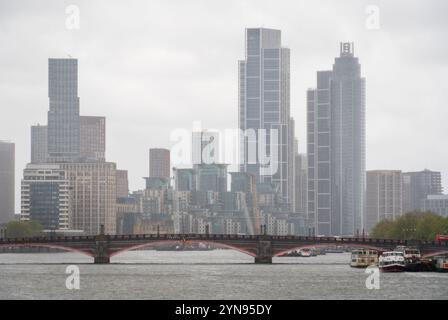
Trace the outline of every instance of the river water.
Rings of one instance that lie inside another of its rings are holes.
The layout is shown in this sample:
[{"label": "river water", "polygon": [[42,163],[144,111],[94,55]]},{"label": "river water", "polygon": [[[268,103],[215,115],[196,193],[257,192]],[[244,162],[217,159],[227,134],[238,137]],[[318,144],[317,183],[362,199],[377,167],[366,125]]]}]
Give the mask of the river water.
[{"label": "river water", "polygon": [[[438,273],[381,273],[379,279],[380,289],[367,289],[365,283],[368,276],[363,269],[349,268],[350,253],[339,254],[335,253],[314,257],[295,257],[275,258],[272,265],[253,265],[253,258],[233,250],[189,251],[180,252],[147,250],[126,252],[113,258],[110,265],[93,265],[92,258],[75,253],[32,253],[0,254],[0,299],[448,299],[448,274]],[[69,290],[66,286],[66,268],[70,265],[78,265],[80,273],[80,290]]]}]

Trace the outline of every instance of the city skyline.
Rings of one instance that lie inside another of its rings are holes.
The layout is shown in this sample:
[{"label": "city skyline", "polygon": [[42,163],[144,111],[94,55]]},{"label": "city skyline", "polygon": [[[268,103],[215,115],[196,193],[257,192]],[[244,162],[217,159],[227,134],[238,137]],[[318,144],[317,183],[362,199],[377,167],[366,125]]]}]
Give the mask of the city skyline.
[{"label": "city skyline", "polygon": [[[119,167],[129,170],[131,190],[142,189],[144,182],[140,179],[147,171],[146,153],[149,147],[169,147],[169,131],[179,127],[190,128],[193,120],[201,120],[204,128],[227,127],[237,127],[237,99],[235,61],[241,58],[243,47],[242,30],[251,25],[263,25],[282,30],[283,41],[291,50],[291,114],[296,122],[296,136],[299,142],[299,152],[305,152],[305,99],[303,91],[313,82],[315,71],[327,68],[328,60],[336,55],[339,42],[346,39],[355,42],[356,52],[361,59],[364,74],[368,80],[367,109],[367,169],[396,169],[404,171],[418,171],[426,168],[442,172],[446,191],[447,171],[442,161],[447,158],[444,150],[425,149],[443,142],[443,127],[436,120],[443,117],[444,111],[441,107],[443,94],[436,89],[438,82],[429,80],[433,87],[430,92],[425,84],[428,80],[421,78],[420,92],[412,94],[417,89],[403,80],[408,86],[400,83],[390,74],[384,77],[385,71],[395,70],[405,78],[416,78],[415,67],[403,74],[400,66],[391,66],[390,61],[384,65],[371,62],[386,56],[393,61],[406,42],[392,42],[395,33],[387,34],[388,10],[397,8],[383,3],[380,7],[384,19],[380,30],[365,30],[365,6],[359,5],[355,16],[353,8],[347,15],[359,21],[360,35],[350,37],[342,33],[323,44],[309,45],[303,37],[297,36],[297,30],[279,22],[274,13],[265,19],[240,19],[237,26],[232,25],[231,32],[214,35],[225,49],[229,43],[233,49],[211,54],[205,61],[205,66],[189,63],[201,57],[203,53],[186,46],[190,51],[186,54],[183,66],[175,65],[182,71],[181,78],[187,80],[212,82],[199,91],[193,89],[189,99],[176,103],[167,95],[166,104],[154,90],[147,94],[143,88],[153,83],[151,72],[142,80],[133,63],[119,64],[115,77],[124,72],[130,83],[138,85],[135,90],[126,87],[116,91],[105,90],[105,84],[100,81],[93,82],[89,79],[103,80],[111,70],[94,67],[95,61],[101,57],[100,51],[87,49],[83,44],[83,33],[89,26],[89,12],[81,7],[81,27],[79,31],[66,30],[56,36],[71,38],[58,47],[34,50],[34,58],[23,65],[30,67],[26,81],[20,86],[17,76],[22,74],[16,63],[16,72],[6,72],[10,77],[13,90],[7,90],[3,85],[0,104],[12,106],[8,116],[1,118],[0,133],[1,140],[10,140],[16,144],[16,196],[20,185],[21,173],[30,158],[29,126],[38,122],[45,124],[45,112],[48,108],[46,62],[47,57],[65,57],[64,49],[70,47],[70,51],[79,61],[79,93],[82,109],[90,114],[106,116],[108,124],[107,143],[107,158],[116,161]],[[375,44],[360,38],[361,34],[376,39],[389,35],[388,46],[379,46],[387,51],[376,49],[369,53]],[[223,60],[223,78],[204,71],[212,67],[218,57]],[[396,108],[382,102],[383,98],[378,96],[379,89],[389,90],[393,83],[394,93],[386,92],[388,100],[399,102]],[[139,56],[138,64],[152,66],[159,63],[156,57]],[[2,54],[2,69],[9,70],[5,64],[13,58],[12,51],[5,50]],[[159,112],[170,105],[180,116],[170,118],[169,113]],[[193,76],[186,70],[197,70],[206,74],[203,80]],[[205,112],[210,104],[220,116],[209,117]],[[14,5],[2,4],[5,8],[4,12],[14,13]],[[65,22],[65,7],[61,5],[60,24]],[[105,57],[119,57],[125,61],[121,52],[111,53]],[[423,93],[433,93],[428,100],[419,100]],[[190,107],[198,96],[201,107]],[[31,88],[28,95],[16,95],[26,88]],[[404,54],[403,59],[415,59],[410,52]],[[25,30],[19,29],[18,40],[23,39]],[[415,127],[421,128],[422,120],[425,128],[419,135]],[[135,139],[134,143],[127,145],[122,139]],[[16,197],[16,214],[19,210],[20,197]],[[57,14],[51,13],[52,22],[57,23]],[[213,47],[215,40],[203,34]],[[169,87],[163,78],[159,86]],[[180,91],[180,96],[184,97],[181,86],[174,86]],[[135,156],[128,160],[124,155],[131,153]],[[26,57],[18,55],[19,64]],[[13,27],[9,20],[5,20],[5,25]],[[395,148],[397,141],[404,148]],[[381,87],[375,80],[381,78]],[[188,108],[192,114],[183,114]],[[144,103],[135,100],[137,95]],[[382,156],[374,155],[381,150]],[[218,98],[211,98],[219,92]],[[412,54],[425,54],[419,51]],[[224,69],[230,65],[232,70]],[[201,97],[204,91],[209,93]],[[168,33],[168,40],[173,40]],[[118,103],[111,103],[115,99]]]}]

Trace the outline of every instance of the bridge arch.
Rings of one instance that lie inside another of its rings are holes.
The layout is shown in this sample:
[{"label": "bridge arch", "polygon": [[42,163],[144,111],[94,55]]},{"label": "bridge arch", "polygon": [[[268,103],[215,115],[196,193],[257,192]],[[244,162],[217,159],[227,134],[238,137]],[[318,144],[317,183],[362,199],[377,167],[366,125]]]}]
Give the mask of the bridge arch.
[{"label": "bridge arch", "polygon": [[[121,248],[115,251],[111,252],[110,257],[118,255],[121,253],[146,247],[155,246],[162,244],[178,244],[183,241],[177,240],[159,240],[161,241],[155,240],[157,241],[149,241],[144,243]],[[212,244],[218,247],[234,250],[253,257],[256,257],[256,253],[241,247],[218,241],[204,240],[187,240],[186,243],[199,243]]]},{"label": "bridge arch", "polygon": [[88,250],[85,250],[68,246],[64,246],[55,244],[47,243],[49,244],[43,243],[21,243],[13,244],[15,243],[11,243],[7,244],[0,244],[0,248],[17,248],[21,247],[30,248],[28,247],[37,248],[44,248],[57,249],[69,252],[82,253],[80,254],[86,255],[90,257],[94,257],[94,253]]}]

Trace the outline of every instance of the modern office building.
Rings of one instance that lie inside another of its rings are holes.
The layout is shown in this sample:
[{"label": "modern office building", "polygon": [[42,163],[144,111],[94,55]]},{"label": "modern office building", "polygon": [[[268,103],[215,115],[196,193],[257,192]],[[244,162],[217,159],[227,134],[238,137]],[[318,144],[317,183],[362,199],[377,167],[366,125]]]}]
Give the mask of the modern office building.
[{"label": "modern office building", "polygon": [[437,195],[429,195],[425,198],[427,199],[422,200],[422,211],[429,211],[444,217],[448,217],[448,195],[439,194]]},{"label": "modern office building", "polygon": [[24,170],[21,185],[21,221],[26,221],[33,220],[41,223],[45,231],[60,231],[70,229],[70,189],[68,180],[65,171],[61,169],[59,165],[55,164],[28,164]]},{"label": "modern office building", "polygon": [[319,235],[353,235],[362,228],[365,190],[365,80],[361,75],[361,67],[358,60],[355,56],[353,43],[340,43],[340,56],[336,58],[332,71],[317,71],[317,88],[307,90],[307,138],[308,176],[308,218]]},{"label": "modern office building", "polygon": [[441,177],[441,173],[436,171],[426,170],[415,172],[407,172],[403,173],[403,183],[404,193],[403,208],[404,212],[421,211],[423,202],[428,195],[442,195],[443,191]]},{"label": "modern office building", "polygon": [[116,170],[116,194],[117,198],[124,198],[128,197],[129,193],[128,170]]},{"label": "modern office building", "polygon": [[39,125],[31,126],[31,163],[35,164],[47,162],[48,158],[48,133],[47,126]]},{"label": "modern office building", "polygon": [[394,220],[402,214],[402,204],[403,182],[402,172],[398,170],[375,170],[366,172],[366,191],[365,208],[364,231],[369,233],[377,223],[383,220]]},{"label": "modern office building", "polygon": [[79,157],[84,161],[105,161],[105,151],[106,147],[105,134],[105,117],[91,116],[80,116],[80,152]]},{"label": "modern office building", "polygon": [[193,166],[200,164],[209,164],[220,163],[220,145],[219,132],[211,131],[203,130],[205,131],[192,132],[192,162]]},{"label": "modern office building", "polygon": [[241,156],[240,171],[253,174],[256,178],[258,183],[272,183],[278,186],[282,198],[281,201],[285,207],[293,207],[294,195],[293,190],[294,186],[293,159],[294,154],[293,145],[293,122],[290,116],[290,52],[288,48],[282,47],[280,30],[261,28],[247,28],[245,39],[245,59],[239,62],[239,127],[243,133],[240,140],[240,152]]},{"label": "modern office building", "polygon": [[77,59],[55,59],[49,58],[49,100],[48,123],[48,150],[49,156],[52,162],[59,162],[72,161],[79,157],[80,147],[80,118],[79,114],[80,110],[78,92],[78,63]]},{"label": "modern office building", "polygon": [[0,141],[0,224],[6,223],[10,221],[14,220],[15,206],[15,144],[10,142]]},{"label": "modern office building", "polygon": [[149,177],[165,178],[170,179],[170,150],[166,149],[158,148],[152,148],[149,152]]},{"label": "modern office building", "polygon": [[101,226],[104,225],[106,234],[115,234],[116,230],[116,164],[108,162],[93,162],[71,163],[61,163],[60,167],[65,170],[69,181],[69,185],[72,193],[72,199],[70,208],[72,217],[71,218],[72,229],[83,230],[85,234],[94,235],[99,234]]}]

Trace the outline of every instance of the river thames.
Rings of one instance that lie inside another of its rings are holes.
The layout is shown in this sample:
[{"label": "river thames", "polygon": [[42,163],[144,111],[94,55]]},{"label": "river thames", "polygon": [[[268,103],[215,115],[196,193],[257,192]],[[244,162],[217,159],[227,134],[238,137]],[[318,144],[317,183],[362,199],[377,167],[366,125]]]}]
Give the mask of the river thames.
[{"label": "river thames", "polygon": [[[350,253],[330,253],[322,256],[274,258],[272,265],[253,265],[253,258],[233,250],[189,251],[180,252],[147,250],[127,252],[112,258],[110,265],[94,265],[91,258],[75,253],[66,253],[0,254],[0,299],[389,299],[448,299],[448,273],[421,272],[417,273],[380,273],[380,289],[367,289],[365,283],[368,276],[363,269],[350,268],[349,264]],[[66,286],[66,268],[70,265],[78,265],[80,272],[80,290],[69,290]]]}]

